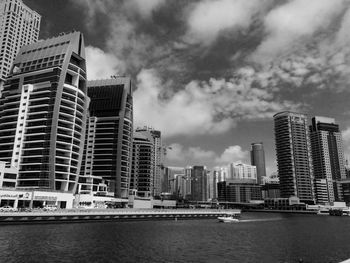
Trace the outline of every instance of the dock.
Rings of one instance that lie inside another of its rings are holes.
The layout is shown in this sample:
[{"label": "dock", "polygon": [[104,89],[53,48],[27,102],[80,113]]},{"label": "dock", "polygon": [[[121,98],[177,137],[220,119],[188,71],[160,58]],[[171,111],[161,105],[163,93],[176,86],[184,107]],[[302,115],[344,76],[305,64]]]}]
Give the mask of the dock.
[{"label": "dock", "polygon": [[98,222],[127,221],[163,220],[174,220],[197,219],[205,219],[216,218],[231,212],[238,212],[241,210],[215,210],[205,209],[201,210],[197,209],[185,209],[177,210],[179,209],[167,210],[144,210],[122,209],[107,209],[98,211],[90,210],[72,210],[50,211],[16,212],[0,212],[0,225],[9,224],[26,224],[71,223]]}]

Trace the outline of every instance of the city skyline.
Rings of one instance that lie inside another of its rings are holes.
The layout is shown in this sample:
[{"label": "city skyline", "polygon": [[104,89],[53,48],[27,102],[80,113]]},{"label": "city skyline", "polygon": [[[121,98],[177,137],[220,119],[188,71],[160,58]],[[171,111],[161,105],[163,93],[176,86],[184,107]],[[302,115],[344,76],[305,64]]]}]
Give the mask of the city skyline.
[{"label": "city skyline", "polygon": [[[117,74],[131,76],[135,84],[135,127],[148,125],[162,132],[163,141],[172,148],[167,155],[166,165],[205,165],[210,167],[240,160],[248,162],[251,142],[260,141],[264,143],[267,175],[277,170],[275,162],[276,157],[273,136],[273,114],[285,110],[307,113],[309,117],[324,116],[335,118],[343,131],[345,156],[349,156],[350,121],[346,106],[349,95],[346,90],[347,81],[348,37],[345,30],[350,20],[349,4],[344,1],[294,1],[278,3],[274,1],[253,1],[249,4],[242,1],[180,1],[172,2],[163,0],[147,1],[120,1],[118,5],[111,1],[62,1],[48,4],[43,1],[26,0],[25,3],[42,15],[40,39],[73,29],[83,32],[87,44],[88,78],[105,77]],[[288,14],[289,19],[298,18],[298,23],[286,24],[282,18]],[[331,107],[323,107],[326,100]],[[61,10],[60,14],[55,14],[55,10]],[[94,65],[101,67],[98,72]],[[144,124],[139,120],[148,120]]]}]

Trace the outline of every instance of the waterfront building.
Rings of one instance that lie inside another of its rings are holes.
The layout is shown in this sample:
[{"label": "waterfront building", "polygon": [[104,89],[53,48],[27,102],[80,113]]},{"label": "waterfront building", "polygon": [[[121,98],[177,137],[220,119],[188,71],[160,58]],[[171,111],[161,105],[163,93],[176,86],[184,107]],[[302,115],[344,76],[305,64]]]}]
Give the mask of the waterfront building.
[{"label": "waterfront building", "polygon": [[316,116],[312,118],[312,125],[310,125],[310,134],[313,164],[315,183],[315,192],[317,203],[332,203],[335,201],[342,201],[342,196],[339,181],[346,179],[346,175],[344,159],[343,146],[341,133],[338,125],[333,118],[321,117]]},{"label": "waterfront building", "polygon": [[150,133],[137,132],[134,132],[133,141],[132,164],[130,186],[130,190],[135,191],[136,189],[137,196],[144,197],[149,197],[153,196],[153,186],[154,178],[153,180],[155,166],[154,163],[154,148],[153,139]]},{"label": "waterfront building", "polygon": [[261,186],[255,183],[250,182],[244,179],[230,179],[225,181],[218,183],[218,202],[231,202],[244,203],[248,203],[252,200],[262,200],[261,191]]},{"label": "waterfront building", "polygon": [[154,170],[153,168],[153,172],[154,174],[152,176],[153,180],[152,185],[153,183],[153,189],[152,196],[160,196],[161,190],[161,182],[162,170],[163,152],[164,150],[162,144],[161,136],[161,132],[152,128],[148,127],[145,127],[141,128],[137,128],[136,131],[137,132],[146,134],[148,136],[150,135],[152,139],[153,149],[153,157],[152,155]]},{"label": "waterfront building", "polygon": [[263,199],[270,198],[280,198],[280,187],[279,183],[266,183],[262,185],[261,186],[262,193],[262,197]]},{"label": "waterfront building", "polygon": [[8,163],[0,161],[0,189],[15,189],[16,187],[17,181],[18,169],[17,167],[13,167]]},{"label": "waterfront building", "polygon": [[131,167],[133,116],[132,87],[130,78],[126,77],[116,77],[116,78],[88,81],[87,85],[88,95],[91,100],[89,111],[88,123],[86,131],[84,155],[79,182],[79,193],[83,192],[104,193],[120,198],[128,198]]},{"label": "waterfront building", "polygon": [[207,201],[208,197],[207,192],[207,170],[205,166],[193,166],[192,168],[191,181],[192,181],[191,186],[191,200],[194,201]]},{"label": "waterfront building", "polygon": [[262,184],[262,177],[263,179],[266,175],[265,158],[265,156],[263,144],[262,142],[258,143],[252,143],[251,146],[251,165],[256,166],[257,176],[257,182],[258,184]]},{"label": "waterfront building", "polygon": [[294,197],[284,198],[268,198],[264,199],[264,204],[265,208],[269,209],[280,210],[306,210],[306,204],[299,201],[301,200],[297,197],[293,196]]},{"label": "waterfront building", "polygon": [[16,189],[39,189],[49,191],[55,191],[71,193],[75,193],[79,175],[83,151],[87,110],[89,102],[86,91],[85,52],[83,36],[78,32],[72,32],[22,47],[14,62],[14,66],[7,79],[0,100],[0,161],[6,162],[9,166],[18,168]]},{"label": "waterfront building", "polygon": [[13,62],[21,47],[38,41],[41,17],[36,11],[32,10],[24,4],[22,0],[2,0],[0,3],[0,37],[1,41],[0,50],[0,95],[1,93],[1,87],[7,77],[10,73],[11,67]]},{"label": "waterfront building", "polygon": [[314,193],[313,174],[309,133],[307,122],[307,116],[303,114],[286,111],[274,114],[274,124],[276,148],[278,172],[280,183],[280,193],[282,198],[288,198],[294,196],[299,197],[302,202],[313,203],[315,202]]}]

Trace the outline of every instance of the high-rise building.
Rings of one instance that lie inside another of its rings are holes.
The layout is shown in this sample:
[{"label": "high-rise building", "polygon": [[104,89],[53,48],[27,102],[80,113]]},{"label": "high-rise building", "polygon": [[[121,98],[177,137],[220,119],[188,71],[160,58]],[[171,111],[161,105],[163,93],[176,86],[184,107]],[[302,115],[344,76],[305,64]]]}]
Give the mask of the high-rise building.
[{"label": "high-rise building", "polygon": [[207,170],[205,166],[193,166],[192,170],[191,179],[191,196],[193,201],[207,201],[208,197],[207,192]]},{"label": "high-rise building", "polygon": [[163,176],[162,177],[161,186],[162,184],[162,192],[166,193],[170,193],[174,195],[177,195],[179,190],[177,187],[178,187],[176,184],[176,179],[178,176],[182,176],[185,175],[185,168],[181,167],[165,167]]},{"label": "high-rise building", "polygon": [[154,167],[153,172],[154,173],[152,176],[153,180],[152,185],[153,183],[153,189],[152,196],[160,196],[161,190],[162,163],[163,151],[163,150],[161,138],[161,132],[152,128],[148,127],[144,127],[142,128],[138,128],[137,127],[136,132],[145,134],[147,137],[151,136],[153,145],[153,163]]},{"label": "high-rise building", "polygon": [[137,191],[137,195],[143,197],[149,197],[153,196],[153,192],[154,184],[153,186],[154,167],[155,169],[154,160],[154,148],[153,139],[150,133],[139,132],[135,131],[134,134],[133,143],[132,166],[131,174],[130,189]]},{"label": "high-rise building", "polygon": [[265,160],[265,156],[263,144],[262,142],[258,143],[252,143],[251,146],[251,164],[254,166],[256,166],[257,174],[257,180],[258,184],[262,184],[262,177],[263,179],[266,175]]},{"label": "high-rise building", "polygon": [[341,133],[338,126],[333,118],[321,117],[314,117],[312,120],[312,124],[310,127],[310,134],[312,154],[315,183],[315,190],[316,198],[318,203],[330,203],[342,200],[340,180],[346,179],[346,175],[342,139]]},{"label": "high-rise building", "polygon": [[38,41],[41,17],[38,13],[32,10],[23,3],[22,0],[2,0],[0,3],[0,37],[1,41],[0,50],[0,89],[1,87],[1,83],[5,81],[6,77],[9,75],[12,64],[21,47]]},{"label": "high-rise building", "polygon": [[315,199],[314,197],[313,174],[309,133],[307,122],[307,116],[303,114],[286,111],[274,114],[274,124],[278,172],[280,183],[280,193],[282,198],[288,198],[292,196],[298,196],[302,202],[314,203]]},{"label": "high-rise building", "polygon": [[85,146],[84,155],[79,182],[79,191],[84,191],[97,192],[103,190],[107,186],[107,192],[116,197],[123,198],[127,197],[129,193],[129,185],[131,170],[133,118],[132,88],[130,78],[126,77],[120,77],[109,79],[88,81],[87,88],[91,102],[89,108],[89,114],[88,123],[85,140]]},{"label": "high-rise building", "polygon": [[87,110],[89,102],[86,90],[85,52],[83,36],[78,32],[73,32],[22,47],[14,62],[13,68],[5,83],[0,102],[0,161],[8,162],[11,167],[17,167],[19,171],[17,179],[17,188],[42,189],[74,193],[78,181],[83,151]]}]

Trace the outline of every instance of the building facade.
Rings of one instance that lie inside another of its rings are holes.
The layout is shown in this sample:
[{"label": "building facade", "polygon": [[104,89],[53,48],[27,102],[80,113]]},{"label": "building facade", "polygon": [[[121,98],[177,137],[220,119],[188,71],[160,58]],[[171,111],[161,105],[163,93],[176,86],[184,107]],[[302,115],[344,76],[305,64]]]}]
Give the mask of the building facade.
[{"label": "building facade", "polygon": [[83,160],[79,181],[79,192],[106,192],[110,195],[121,198],[128,198],[131,172],[132,154],[133,120],[133,112],[132,89],[130,78],[124,77],[89,81],[87,85],[88,95],[91,100],[89,111],[88,123],[86,131],[85,144]]},{"label": "building facade", "polygon": [[265,158],[265,156],[263,144],[262,142],[258,143],[252,143],[251,146],[251,165],[256,166],[257,176],[257,182],[258,184],[262,184],[262,179],[267,176],[266,175]]},{"label": "building facade", "polygon": [[130,189],[137,192],[137,196],[144,197],[149,197],[153,196],[154,180],[154,171],[155,167],[154,162],[154,148],[153,139],[151,135],[146,133],[138,132],[134,132],[133,144],[132,163],[131,178],[130,185]]},{"label": "building facade", "polygon": [[38,41],[41,17],[38,13],[32,10],[23,3],[22,0],[4,0],[0,2],[0,38],[2,42],[0,46],[0,83],[3,83],[10,72],[12,64],[21,47]]},{"label": "building facade", "polygon": [[248,203],[252,200],[262,200],[261,191],[261,186],[253,183],[247,182],[246,180],[233,179],[225,181],[218,183],[218,202],[229,202],[244,203]]},{"label": "building facade", "polygon": [[231,163],[229,166],[229,178],[226,179],[243,179],[250,180],[252,184],[253,183],[257,183],[257,171],[256,166],[245,164],[241,162],[234,162],[236,163]]},{"label": "building facade", "polygon": [[281,112],[274,115],[274,124],[276,148],[278,172],[280,183],[280,193],[282,198],[288,198],[292,196],[298,196],[302,202],[311,203],[315,202],[314,192],[312,163],[309,133],[307,122],[307,116],[303,114],[290,112],[286,111],[287,112]]},{"label": "building facade", "polygon": [[331,203],[342,200],[341,188],[340,180],[346,179],[346,175],[343,148],[342,137],[338,126],[333,118],[319,117],[314,117],[310,126],[310,134],[312,154],[315,183],[315,189],[316,199],[318,203]]},{"label": "building facade", "polygon": [[153,179],[153,189],[152,196],[160,196],[161,190],[161,182],[162,170],[163,154],[163,150],[161,136],[161,132],[152,128],[148,127],[144,127],[142,128],[138,128],[137,127],[136,132],[145,134],[147,136],[152,138],[153,150],[153,163],[154,167],[153,172],[154,173],[152,177]]},{"label": "building facade", "polygon": [[191,200],[194,201],[207,201],[208,199],[208,194],[207,190],[208,186],[207,187],[208,182],[207,175],[207,170],[205,166],[194,166],[192,167],[191,182]]},{"label": "building facade", "polygon": [[17,188],[45,189],[55,191],[74,193],[77,185],[83,151],[87,110],[89,102],[86,90],[85,52],[83,36],[78,32],[73,32],[22,47],[14,62],[13,68],[5,83],[0,102],[0,160],[18,168]]}]

